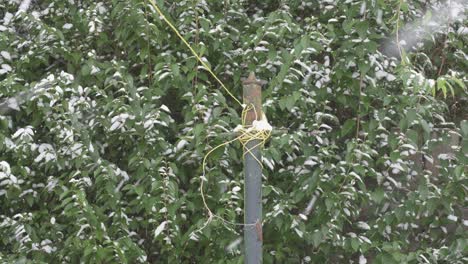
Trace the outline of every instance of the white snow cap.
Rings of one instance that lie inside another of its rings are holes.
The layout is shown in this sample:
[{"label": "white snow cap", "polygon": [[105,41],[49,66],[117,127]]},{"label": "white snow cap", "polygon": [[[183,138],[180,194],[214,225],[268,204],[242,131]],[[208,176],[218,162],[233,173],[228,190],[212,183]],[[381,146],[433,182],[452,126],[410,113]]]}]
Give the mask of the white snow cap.
[{"label": "white snow cap", "polygon": [[272,130],[272,126],[270,125],[266,119],[264,119],[257,121],[258,120],[254,120],[252,124],[252,128],[255,130],[262,131],[270,131]]},{"label": "white snow cap", "polygon": [[272,127],[268,122],[268,121],[264,113],[263,112],[261,120],[254,120],[252,124],[252,128],[253,130],[262,131],[272,131]]}]

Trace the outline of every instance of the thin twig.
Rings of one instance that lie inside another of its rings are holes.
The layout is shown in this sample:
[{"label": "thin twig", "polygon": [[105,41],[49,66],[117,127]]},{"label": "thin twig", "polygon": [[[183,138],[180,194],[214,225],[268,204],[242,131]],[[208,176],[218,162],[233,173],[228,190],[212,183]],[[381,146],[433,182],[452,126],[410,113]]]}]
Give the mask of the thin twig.
[{"label": "thin twig", "polygon": [[[449,32],[448,31],[449,28],[447,28],[447,33],[444,35],[443,46],[441,50],[442,55],[442,59],[441,64],[439,68],[438,73],[437,75],[440,76],[444,67],[446,60],[446,53],[444,52],[448,45],[447,44],[447,37]],[[449,16],[447,24],[447,27],[449,27],[451,23],[452,18],[451,13],[451,0],[448,1],[449,7]]]},{"label": "thin twig", "polygon": [[150,41],[149,22],[148,18],[147,5],[148,5],[147,0],[145,0],[144,15],[145,15],[146,25],[146,34],[148,39],[147,43],[148,55],[148,86],[151,87],[152,83],[152,73],[151,54],[151,45]]},{"label": "thin twig", "polygon": [[400,19],[401,9],[402,1],[404,0],[399,0],[399,3],[397,11],[396,31],[396,43],[400,57],[401,60],[402,58],[402,52],[400,44],[399,33],[399,27]]},{"label": "thin twig", "polygon": [[359,135],[360,126],[360,122],[361,104],[362,89],[363,83],[363,75],[361,72],[359,84],[359,89],[358,106],[357,116],[356,125],[356,140],[358,139]]},{"label": "thin twig", "polygon": [[[200,40],[199,33],[199,16],[197,8],[198,4],[198,0],[196,0],[193,7],[195,14],[195,40],[194,38],[195,47],[197,50],[198,53],[199,51],[199,38]],[[193,79],[192,80],[192,88],[194,92],[195,95],[196,93],[196,92],[198,81],[198,75],[199,61],[196,61],[195,70],[194,68],[195,75]]]}]

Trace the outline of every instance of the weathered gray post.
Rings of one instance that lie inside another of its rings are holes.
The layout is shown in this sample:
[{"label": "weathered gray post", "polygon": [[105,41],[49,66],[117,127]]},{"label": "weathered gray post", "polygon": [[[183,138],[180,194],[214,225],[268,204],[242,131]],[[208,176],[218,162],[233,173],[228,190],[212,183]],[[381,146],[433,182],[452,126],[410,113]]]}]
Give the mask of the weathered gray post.
[{"label": "weathered gray post", "polygon": [[[245,197],[244,206],[245,208],[244,223],[247,224],[244,228],[245,260],[245,264],[255,264],[262,263],[262,174],[262,165],[257,161],[261,161],[261,143],[259,139],[254,139],[246,143],[245,155],[244,159],[245,165],[244,169],[245,181]],[[249,77],[243,81],[243,104],[254,107],[246,113],[245,120],[245,125],[251,125],[255,119],[260,120],[262,116],[261,91],[261,82],[255,78],[254,73],[250,73]]]}]

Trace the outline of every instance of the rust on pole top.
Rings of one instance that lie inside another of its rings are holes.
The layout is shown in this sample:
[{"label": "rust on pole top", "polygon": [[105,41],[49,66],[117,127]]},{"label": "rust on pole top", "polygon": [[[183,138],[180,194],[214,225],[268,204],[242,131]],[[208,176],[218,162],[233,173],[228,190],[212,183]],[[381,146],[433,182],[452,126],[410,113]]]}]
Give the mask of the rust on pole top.
[{"label": "rust on pole top", "polygon": [[254,83],[255,84],[261,85],[262,83],[262,81],[261,80],[257,80],[254,72],[250,72],[250,73],[247,79],[243,80],[243,84],[245,85]]},{"label": "rust on pole top", "polygon": [[262,104],[261,85],[264,83],[260,80],[257,80],[254,73],[251,71],[247,79],[243,80],[243,102],[247,108],[253,108],[246,112],[245,125],[252,125],[254,120],[260,120],[262,117]]}]

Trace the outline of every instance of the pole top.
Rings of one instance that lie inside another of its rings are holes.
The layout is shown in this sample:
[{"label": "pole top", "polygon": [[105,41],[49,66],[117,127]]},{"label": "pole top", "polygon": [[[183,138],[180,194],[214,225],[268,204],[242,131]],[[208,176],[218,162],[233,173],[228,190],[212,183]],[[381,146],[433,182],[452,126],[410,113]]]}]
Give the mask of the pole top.
[{"label": "pole top", "polygon": [[260,120],[262,116],[262,96],[261,81],[256,79],[255,74],[251,71],[247,79],[243,80],[243,103],[246,105],[250,105],[254,107],[250,109],[245,113],[244,125],[252,125],[254,120]]},{"label": "pole top", "polygon": [[254,72],[250,72],[248,78],[242,80],[242,84],[245,85],[255,84],[260,86],[266,83],[266,82],[262,80],[258,80],[256,77]]}]

